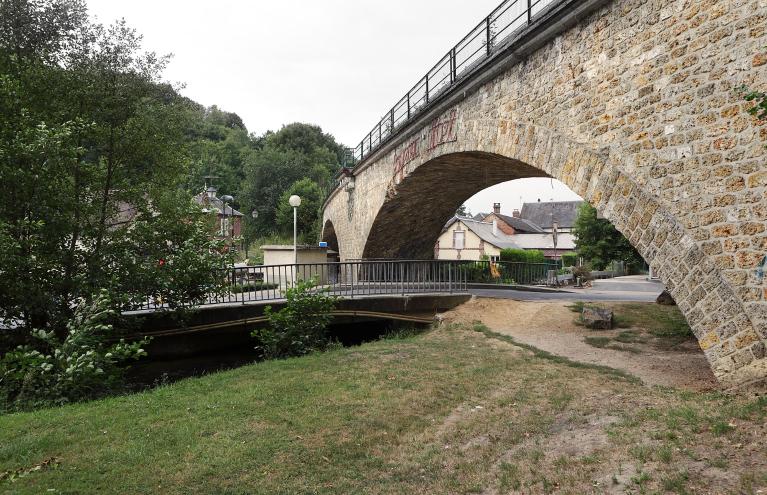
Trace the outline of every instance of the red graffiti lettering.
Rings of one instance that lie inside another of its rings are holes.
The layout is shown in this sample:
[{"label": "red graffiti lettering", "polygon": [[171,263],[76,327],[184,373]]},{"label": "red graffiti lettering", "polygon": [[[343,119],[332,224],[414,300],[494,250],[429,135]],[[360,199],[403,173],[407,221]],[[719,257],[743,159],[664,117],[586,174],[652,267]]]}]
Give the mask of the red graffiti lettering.
[{"label": "red graffiti lettering", "polygon": [[448,114],[433,121],[431,127],[429,134],[429,139],[428,152],[440,145],[457,140],[457,130],[456,126],[457,112],[454,108]]}]

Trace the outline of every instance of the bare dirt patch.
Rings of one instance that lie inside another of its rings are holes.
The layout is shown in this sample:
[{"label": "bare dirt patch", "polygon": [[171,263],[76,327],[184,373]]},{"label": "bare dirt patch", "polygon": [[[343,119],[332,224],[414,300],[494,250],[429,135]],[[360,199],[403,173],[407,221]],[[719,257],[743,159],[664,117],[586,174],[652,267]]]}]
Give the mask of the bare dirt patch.
[{"label": "bare dirt patch", "polygon": [[[623,328],[606,331],[596,331],[583,328],[575,323],[575,314],[567,307],[570,303],[562,301],[545,302],[487,298],[473,298],[472,300],[446,313],[443,317],[445,322],[471,324],[478,321],[486,325],[493,331],[510,336],[521,343],[531,345],[548,352],[580,362],[602,365],[620,369],[636,376],[648,385],[670,386],[699,391],[716,389],[717,382],[702,351],[698,348],[694,340],[682,342],[668,348],[652,344],[652,338],[644,338],[642,328]],[[588,343],[586,339],[610,338],[610,344],[600,348]],[[635,330],[636,339],[631,337],[631,330]],[[648,311],[654,303],[648,303]]]}]

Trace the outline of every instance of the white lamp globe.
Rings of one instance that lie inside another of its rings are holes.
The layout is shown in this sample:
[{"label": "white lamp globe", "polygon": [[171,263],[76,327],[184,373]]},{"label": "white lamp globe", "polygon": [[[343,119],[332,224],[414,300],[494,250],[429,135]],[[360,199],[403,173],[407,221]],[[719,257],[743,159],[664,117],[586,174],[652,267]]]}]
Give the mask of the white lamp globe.
[{"label": "white lamp globe", "polygon": [[297,195],[291,195],[289,199],[289,203],[292,207],[296,207],[300,206],[301,202],[301,198]]}]

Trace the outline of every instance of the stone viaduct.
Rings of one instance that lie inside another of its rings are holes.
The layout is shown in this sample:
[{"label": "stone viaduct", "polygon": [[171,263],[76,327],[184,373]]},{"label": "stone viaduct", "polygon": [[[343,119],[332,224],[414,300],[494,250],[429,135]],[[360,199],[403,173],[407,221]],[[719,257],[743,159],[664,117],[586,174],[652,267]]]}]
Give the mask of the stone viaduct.
[{"label": "stone viaduct", "polygon": [[747,114],[748,105],[736,88],[767,88],[767,0],[563,0],[551,2],[549,9],[479,71],[454,86],[401,126],[361,160],[325,203],[323,238],[338,248],[342,259],[371,258],[430,258],[442,226],[461,203],[480,190],[499,182],[526,177],[552,177],[560,180],[594,206],[626,236],[665,283],[690,324],[715,373],[724,387],[767,385],[767,282],[763,271],[767,270],[767,123]]}]

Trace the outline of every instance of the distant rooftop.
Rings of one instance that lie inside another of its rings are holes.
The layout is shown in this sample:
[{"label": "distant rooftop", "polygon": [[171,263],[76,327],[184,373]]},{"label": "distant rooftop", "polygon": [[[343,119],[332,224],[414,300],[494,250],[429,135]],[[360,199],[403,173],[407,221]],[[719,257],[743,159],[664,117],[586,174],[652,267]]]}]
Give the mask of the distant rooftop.
[{"label": "distant rooftop", "polygon": [[520,218],[527,220],[545,229],[551,229],[553,220],[557,222],[560,228],[572,228],[576,220],[579,208],[583,201],[556,201],[554,202],[544,202],[524,203],[520,213]]}]

